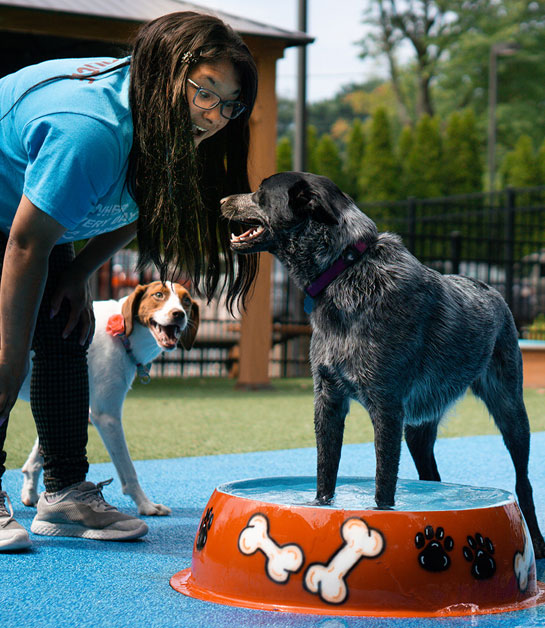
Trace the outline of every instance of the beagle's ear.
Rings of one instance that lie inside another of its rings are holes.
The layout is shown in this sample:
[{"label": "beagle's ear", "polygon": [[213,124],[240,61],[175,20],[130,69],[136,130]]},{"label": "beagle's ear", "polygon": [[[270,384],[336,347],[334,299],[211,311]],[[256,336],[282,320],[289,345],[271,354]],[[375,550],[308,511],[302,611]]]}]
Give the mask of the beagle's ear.
[{"label": "beagle's ear", "polygon": [[179,342],[185,350],[190,350],[194,343],[198,330],[200,319],[200,313],[199,306],[194,300],[193,302],[188,317],[187,325],[181,335]]},{"label": "beagle's ear", "polygon": [[124,302],[122,306],[121,312],[125,322],[125,333],[127,337],[133,332],[134,322],[138,314],[138,309],[142,298],[146,290],[146,286],[138,285],[135,289]]},{"label": "beagle's ear", "polygon": [[293,212],[302,216],[307,216],[316,221],[332,226],[338,224],[338,220],[331,208],[330,203],[319,194],[317,190],[304,179],[300,179],[288,189],[289,205]]}]

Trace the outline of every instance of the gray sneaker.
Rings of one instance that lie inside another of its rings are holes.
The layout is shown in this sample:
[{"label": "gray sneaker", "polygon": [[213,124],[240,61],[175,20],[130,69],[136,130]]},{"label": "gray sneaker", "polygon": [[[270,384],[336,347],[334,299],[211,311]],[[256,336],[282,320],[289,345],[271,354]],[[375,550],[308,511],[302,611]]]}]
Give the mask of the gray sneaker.
[{"label": "gray sneaker", "polygon": [[0,551],[13,551],[25,549],[30,546],[30,541],[28,533],[20,524],[15,521],[13,510],[10,499],[5,491],[0,491]]},{"label": "gray sneaker", "polygon": [[70,486],[56,493],[42,493],[37,504],[37,513],[31,526],[31,531],[36,534],[50,536],[66,536],[108,541],[120,541],[136,539],[145,535],[148,531],[148,526],[139,519],[120,512],[114,507],[106,502],[102,494],[102,488],[112,482],[111,479],[97,484],[86,482]]}]

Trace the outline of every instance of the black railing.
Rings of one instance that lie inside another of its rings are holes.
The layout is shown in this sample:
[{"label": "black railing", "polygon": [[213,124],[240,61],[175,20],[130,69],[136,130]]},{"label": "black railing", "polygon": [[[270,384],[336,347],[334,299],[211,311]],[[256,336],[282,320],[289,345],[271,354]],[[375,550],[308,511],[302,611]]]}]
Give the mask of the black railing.
[{"label": "black railing", "polygon": [[545,314],[545,187],[526,189],[508,189],[492,194],[479,194],[433,199],[409,199],[403,202],[367,204],[361,207],[376,223],[381,231],[392,230],[400,235],[411,252],[424,263],[444,273],[461,273],[484,281],[492,285],[501,292],[512,310],[521,336],[525,334],[539,316]]}]

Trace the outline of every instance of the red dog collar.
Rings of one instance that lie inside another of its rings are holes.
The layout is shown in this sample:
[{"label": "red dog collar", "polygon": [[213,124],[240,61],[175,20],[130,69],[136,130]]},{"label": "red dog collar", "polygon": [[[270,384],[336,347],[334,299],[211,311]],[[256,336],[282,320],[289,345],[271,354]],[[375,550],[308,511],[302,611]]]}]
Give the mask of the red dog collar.
[{"label": "red dog collar", "polygon": [[123,316],[120,314],[116,314],[109,317],[106,327],[106,331],[108,335],[119,338],[125,348],[126,352],[135,364],[137,369],[138,376],[141,383],[145,384],[149,383],[151,379],[150,372],[151,364],[145,365],[136,361],[129,338],[125,335],[125,322]]}]

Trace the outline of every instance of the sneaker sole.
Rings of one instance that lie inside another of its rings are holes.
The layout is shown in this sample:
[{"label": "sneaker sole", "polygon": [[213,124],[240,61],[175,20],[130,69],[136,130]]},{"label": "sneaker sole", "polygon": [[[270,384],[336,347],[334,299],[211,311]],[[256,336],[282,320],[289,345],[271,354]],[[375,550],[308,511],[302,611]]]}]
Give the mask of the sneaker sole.
[{"label": "sneaker sole", "polygon": [[30,547],[31,543],[30,539],[26,533],[20,532],[22,533],[15,534],[8,539],[4,539],[0,540],[0,552],[9,551],[16,551],[26,549]]},{"label": "sneaker sole", "polygon": [[148,532],[148,526],[143,522],[138,528],[129,531],[125,530],[117,530],[109,528],[101,529],[94,529],[75,524],[65,524],[40,521],[33,521],[31,528],[31,532],[38,535],[69,537],[73,537],[104,541],[119,541],[132,540],[140,538]]}]

